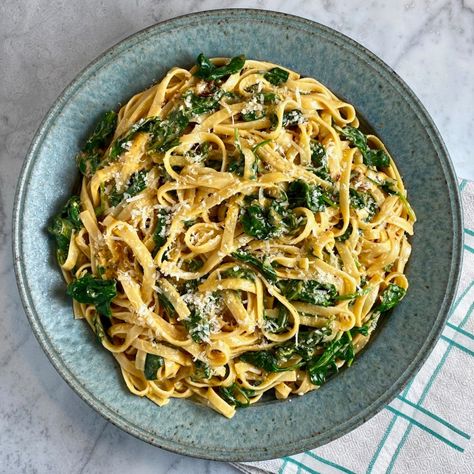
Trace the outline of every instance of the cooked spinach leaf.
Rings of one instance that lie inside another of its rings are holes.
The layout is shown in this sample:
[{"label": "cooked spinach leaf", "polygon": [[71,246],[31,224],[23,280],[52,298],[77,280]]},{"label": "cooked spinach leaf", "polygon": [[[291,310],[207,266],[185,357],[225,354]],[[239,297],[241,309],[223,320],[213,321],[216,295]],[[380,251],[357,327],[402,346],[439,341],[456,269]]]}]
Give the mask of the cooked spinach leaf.
[{"label": "cooked spinach leaf", "polygon": [[301,207],[305,207],[314,212],[324,211],[327,206],[334,206],[336,205],[327,192],[321,187],[317,185],[310,185],[302,180],[296,180],[289,184],[287,192],[289,204],[291,208]]},{"label": "cooked spinach leaf", "polygon": [[153,238],[155,245],[155,251],[158,251],[165,243],[167,239],[167,236],[170,212],[167,208],[159,208],[157,216],[157,223],[153,234]]},{"label": "cooked spinach leaf", "polygon": [[276,199],[272,200],[270,205],[268,208],[268,218],[272,225],[276,230],[276,235],[278,235],[294,231],[296,229],[303,223],[302,218],[298,219],[293,211],[289,207],[288,197],[287,197],[286,193],[282,193],[283,199],[280,200]]},{"label": "cooked spinach leaf", "polygon": [[284,83],[288,80],[289,76],[289,72],[282,69],[278,67],[274,67],[264,74],[264,78],[273,85],[278,86]]},{"label": "cooked spinach leaf", "polygon": [[375,167],[378,169],[387,168],[390,164],[390,158],[384,150],[380,149],[371,149],[368,145],[367,136],[362,133],[359,129],[349,126],[345,126],[344,128],[336,127],[336,130],[349,140],[354,145],[359,149],[362,154],[364,163],[368,166]]},{"label": "cooked spinach leaf", "polygon": [[315,174],[322,179],[327,181],[331,181],[329,170],[327,163],[327,157],[326,150],[322,144],[314,140],[312,140],[310,144],[312,165],[309,169]]},{"label": "cooked spinach leaf", "polygon": [[[209,159],[211,150],[211,146],[209,142],[205,142],[194,145],[185,155],[193,163],[200,163],[204,162]],[[219,161],[219,172],[220,170],[220,163]]]},{"label": "cooked spinach leaf", "polygon": [[349,367],[352,363],[354,358],[354,349],[352,343],[352,337],[350,331],[347,331],[338,339],[331,342],[324,350],[322,354],[314,357],[307,365],[307,369],[311,382],[315,385],[321,386],[326,381],[329,376],[338,371],[337,360],[344,360]]},{"label": "cooked spinach leaf", "polygon": [[201,380],[205,379],[205,380],[209,379],[212,375],[212,370],[210,366],[206,363],[200,360],[196,360],[194,363],[194,372],[192,376],[193,381],[194,380]]},{"label": "cooked spinach leaf", "polygon": [[335,240],[339,242],[343,242],[347,240],[348,240],[352,233],[353,229],[352,225],[350,222],[347,228],[343,234],[337,237],[335,237]]},{"label": "cooked spinach leaf", "polygon": [[266,105],[273,104],[277,103],[280,99],[280,97],[276,94],[271,92],[269,93],[265,93],[261,92],[256,94],[257,100],[258,102]]},{"label": "cooked spinach leaf", "polygon": [[98,206],[94,208],[94,210],[96,217],[101,217],[107,208],[108,206],[109,198],[107,194],[106,195],[105,184],[106,183],[102,182],[99,187],[99,197],[100,203]]},{"label": "cooked spinach leaf", "polygon": [[[257,104],[268,105],[277,103],[280,98],[274,93],[256,93],[251,101],[256,101]],[[242,111],[241,116],[242,120],[247,121],[253,121],[261,119],[266,116],[266,112],[264,108],[260,110],[253,110],[246,112]]]},{"label": "cooked spinach leaf", "polygon": [[375,310],[379,312],[384,312],[389,310],[396,306],[403,298],[406,293],[405,289],[395,284],[389,284],[387,288],[383,291],[380,297],[381,302]]},{"label": "cooked spinach leaf", "polygon": [[114,111],[107,111],[103,116],[96,126],[95,130],[87,140],[83,150],[87,152],[106,147],[107,142],[111,135],[115,130],[117,122],[117,113]]},{"label": "cooked spinach leaf", "polygon": [[88,273],[87,273],[80,278],[73,281],[68,285],[66,293],[80,303],[89,304],[94,304],[99,314],[101,314],[111,319],[111,314],[110,303],[117,294],[116,285],[116,281],[97,278]]},{"label": "cooked spinach leaf", "polygon": [[331,284],[321,283],[316,280],[280,280],[277,284],[282,293],[288,300],[305,302],[321,306],[330,306],[334,305],[335,299],[338,294],[335,286]]},{"label": "cooked spinach leaf", "polygon": [[343,127],[345,128],[336,127],[336,130],[340,133],[362,152],[364,152],[368,149],[367,138],[360,130],[354,127],[348,126]]},{"label": "cooked spinach leaf", "polygon": [[283,345],[276,347],[275,352],[276,357],[281,361],[288,361],[294,354],[301,356],[304,361],[307,361],[313,358],[317,353],[321,352],[324,343],[327,337],[331,335],[331,330],[328,328],[323,328],[319,329],[315,329],[308,331],[300,331],[298,335],[298,343],[292,340],[283,344]]},{"label": "cooked spinach leaf", "polygon": [[188,319],[184,320],[184,324],[193,341],[200,343],[206,340],[208,340],[211,332],[211,328],[208,320],[203,316],[201,312],[196,309],[193,309]]},{"label": "cooked spinach leaf", "polygon": [[255,281],[255,276],[254,272],[247,268],[246,268],[236,265],[222,272],[221,275],[222,278],[235,278],[246,279],[251,281]]},{"label": "cooked spinach leaf", "polygon": [[274,130],[277,128],[278,124],[278,117],[276,113],[272,112],[268,114],[268,116],[270,123],[270,130]]},{"label": "cooked spinach leaf", "polygon": [[219,387],[219,395],[230,405],[235,406],[240,408],[247,407],[250,402],[249,398],[255,395],[255,391],[247,389],[235,383],[228,387]]},{"label": "cooked spinach leaf", "polygon": [[376,312],[375,312],[369,320],[364,323],[361,327],[355,327],[351,329],[351,335],[355,335],[359,333],[364,336],[368,336],[376,327],[378,320],[380,316],[380,313]]},{"label": "cooked spinach leaf", "polygon": [[157,373],[158,369],[164,365],[164,360],[161,356],[148,353],[145,360],[144,375],[147,380],[155,380],[157,377]]},{"label": "cooked spinach leaf", "polygon": [[281,367],[279,364],[279,360],[273,352],[266,350],[262,351],[254,351],[245,353],[240,356],[240,360],[253,365],[266,371],[267,372],[281,372],[290,370],[294,370],[298,365],[293,365],[289,367]]},{"label": "cooked spinach leaf", "polygon": [[68,252],[71,235],[73,227],[70,221],[59,216],[53,217],[53,219],[48,229],[49,234],[55,238],[57,248],[56,253],[58,261],[61,265],[65,262]]},{"label": "cooked spinach leaf", "polygon": [[157,124],[161,123],[161,119],[157,117],[147,117],[149,118],[142,119],[132,125],[125,135],[120,138],[118,138],[113,142],[109,152],[110,159],[114,159],[120,156],[123,152],[129,148],[131,141],[138,132],[144,132],[149,133],[152,128]]},{"label": "cooked spinach leaf", "polygon": [[79,170],[84,176],[88,177],[92,177],[95,173],[99,166],[102,156],[102,154],[98,151],[92,151],[87,153],[81,151],[76,157],[76,164]]},{"label": "cooked spinach leaf", "polygon": [[397,182],[388,179],[379,184],[377,181],[374,181],[375,184],[379,185],[382,190],[391,195],[395,195],[399,193],[396,183]]},{"label": "cooked spinach leaf", "polygon": [[293,109],[295,110],[286,111],[283,113],[282,120],[282,126],[285,127],[291,127],[302,123],[306,120],[305,119],[301,111],[297,109]]},{"label": "cooked spinach leaf", "polygon": [[250,264],[266,278],[270,281],[275,282],[277,278],[276,272],[272,266],[268,263],[260,260],[256,257],[248,252],[241,250],[237,250],[231,254],[234,258],[243,262]]},{"label": "cooked spinach leaf", "polygon": [[168,317],[172,318],[175,316],[176,312],[174,307],[167,297],[165,296],[161,290],[160,289],[157,293],[158,298],[160,306],[162,306],[164,311],[168,316]]},{"label": "cooked spinach leaf", "polygon": [[245,66],[245,56],[243,55],[233,57],[226,65],[218,67],[213,64],[202,52],[197,58],[196,62],[198,67],[194,75],[206,81],[213,81],[238,72]]},{"label": "cooked spinach leaf", "polygon": [[[312,383],[319,386],[323,384],[329,376],[338,371],[337,361],[345,361],[349,367],[355,357],[351,331],[344,332],[340,338],[327,342],[333,333],[329,327],[307,331],[300,331],[297,341],[289,341],[269,350],[243,353],[240,357],[241,360],[271,373],[303,368],[307,371]],[[300,361],[288,367],[283,366],[294,356],[301,356]],[[358,327],[354,333],[366,331]]]},{"label": "cooked spinach leaf", "polygon": [[80,217],[81,210],[80,197],[74,194],[67,202],[63,210],[63,213],[67,219],[71,222],[72,226],[77,230],[80,230],[83,226]]},{"label": "cooked spinach leaf", "polygon": [[219,109],[220,105],[219,102],[224,95],[224,90],[220,89],[216,89],[211,95],[203,96],[197,95],[189,91],[184,95],[184,103],[187,108],[190,115],[193,116],[213,112]]},{"label": "cooked spinach leaf", "polygon": [[171,148],[179,144],[179,138],[184,132],[189,123],[189,113],[179,109],[175,109],[169,113],[167,117],[163,120],[158,117],[150,117],[140,120],[131,126],[127,133],[114,141],[109,153],[111,159],[115,159],[128,149],[131,141],[138,132],[150,133],[150,137],[147,146],[149,150],[156,152],[165,152]]},{"label": "cooked spinach leaf", "polygon": [[310,143],[311,155],[311,160],[314,167],[318,168],[325,165],[326,157],[326,150],[322,144],[312,139]]},{"label": "cooked spinach leaf", "polygon": [[294,230],[299,226],[298,220],[289,207],[288,197],[283,193],[279,199],[270,199],[266,206],[262,206],[257,200],[252,197],[249,198],[250,203],[242,212],[240,219],[244,232],[257,238],[262,240],[266,240]]},{"label": "cooked spinach leaf", "polygon": [[134,196],[138,194],[146,188],[146,180],[148,172],[147,170],[141,170],[131,175],[129,184],[125,192],[119,192],[115,190],[110,193],[109,198],[109,203],[111,207],[117,206],[122,200],[127,199]]},{"label": "cooked spinach leaf", "polygon": [[336,301],[350,300],[354,300],[359,297],[365,295],[371,291],[371,287],[367,287],[365,288],[361,288],[357,290],[357,291],[353,293],[349,293],[336,296]]},{"label": "cooked spinach leaf", "polygon": [[350,188],[349,192],[350,198],[350,204],[353,208],[360,209],[365,209],[367,212],[367,220],[370,222],[377,212],[378,211],[378,207],[374,198],[370,193],[356,191],[354,188]]},{"label": "cooked spinach leaf", "polygon": [[82,174],[88,177],[92,176],[98,168],[102,155],[103,150],[112,136],[117,124],[117,114],[113,110],[105,113],[88,139],[80,153],[76,157],[76,162],[79,169]]},{"label": "cooked spinach leaf", "polygon": [[239,176],[243,176],[244,172],[245,162],[243,156],[239,156],[238,158],[235,158],[230,161],[228,167],[228,172],[234,173]]},{"label": "cooked spinach leaf", "polygon": [[233,156],[230,161],[228,167],[228,171],[236,174],[239,176],[243,176],[244,172],[245,162],[245,158],[240,144],[240,140],[239,133],[237,127],[234,130],[234,145],[236,149],[236,156]]},{"label": "cooked spinach leaf", "polygon": [[[305,118],[300,110],[296,109],[291,110],[283,112],[282,119],[282,127],[291,127],[305,122]],[[275,112],[271,112],[268,116],[270,123],[270,129],[275,130],[278,125],[278,117]]]},{"label": "cooked spinach leaf", "polygon": [[82,223],[79,216],[81,211],[80,206],[80,196],[72,196],[67,202],[59,214],[53,218],[48,228],[48,233],[54,237],[57,249],[56,254],[59,264],[62,265],[67,257],[72,231],[82,229]]},{"label": "cooked spinach leaf", "polygon": [[276,235],[277,231],[268,218],[268,210],[258,204],[253,204],[244,209],[240,219],[244,232],[249,235],[256,237],[257,239],[266,240],[271,238]]},{"label": "cooked spinach leaf", "polygon": [[416,221],[416,216],[407,199],[403,193],[398,189],[396,182],[389,179],[387,179],[381,183],[373,180],[370,180],[381,187],[380,188],[388,194],[397,196],[403,204],[407,212],[412,219]]},{"label": "cooked spinach leaf", "polygon": [[265,117],[265,113],[262,109],[262,111],[250,111],[246,113],[242,113],[240,114],[243,121],[247,121],[246,122],[258,120],[264,117]]},{"label": "cooked spinach leaf", "polygon": [[387,167],[390,165],[390,161],[389,157],[385,151],[381,149],[370,149],[363,155],[364,163],[368,166],[374,167],[378,169],[382,169]]},{"label": "cooked spinach leaf", "polygon": [[149,131],[151,137],[148,144],[148,149],[157,152],[165,152],[171,148],[179,144],[179,139],[183,134],[189,123],[189,115],[180,109],[171,111],[165,120],[161,121],[155,121]]},{"label": "cooked spinach leaf", "polygon": [[278,311],[276,319],[267,315],[264,316],[265,326],[266,330],[271,333],[278,334],[287,331],[289,326],[289,322],[288,311],[286,307],[281,304],[278,304]]},{"label": "cooked spinach leaf", "polygon": [[[204,310],[191,302],[188,302],[188,307],[190,310],[190,314],[188,318],[183,321],[188,332],[193,340],[198,343],[209,341],[209,338],[214,326],[208,315],[210,314],[204,314]],[[212,305],[218,302],[219,298],[218,294],[214,293],[209,298],[208,304]]]},{"label": "cooked spinach leaf", "polygon": [[186,263],[187,271],[191,272],[195,272],[199,270],[204,264],[204,263],[201,259],[197,258],[193,258],[195,259],[188,260]]},{"label": "cooked spinach leaf", "polygon": [[130,183],[126,192],[127,198],[135,196],[141,192],[146,188],[148,171],[146,170],[140,170],[132,175],[130,179]]}]

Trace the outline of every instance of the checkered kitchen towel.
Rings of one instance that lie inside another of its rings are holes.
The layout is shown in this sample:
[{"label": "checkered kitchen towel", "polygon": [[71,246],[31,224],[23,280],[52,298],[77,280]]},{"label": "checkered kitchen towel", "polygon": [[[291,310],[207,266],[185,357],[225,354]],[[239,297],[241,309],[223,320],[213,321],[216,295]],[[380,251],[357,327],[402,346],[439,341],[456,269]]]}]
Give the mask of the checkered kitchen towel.
[{"label": "checkered kitchen towel", "polygon": [[340,473],[430,473],[457,474],[474,472],[474,441],[470,438],[474,433],[474,209],[474,183],[463,180],[458,184],[462,197],[465,223],[463,268],[457,296],[450,311],[449,318],[441,337],[427,361],[405,390],[376,416],[354,431],[318,449],[285,458],[253,463],[240,463],[233,465],[247,474],[268,473],[300,474],[305,473],[335,474]]}]

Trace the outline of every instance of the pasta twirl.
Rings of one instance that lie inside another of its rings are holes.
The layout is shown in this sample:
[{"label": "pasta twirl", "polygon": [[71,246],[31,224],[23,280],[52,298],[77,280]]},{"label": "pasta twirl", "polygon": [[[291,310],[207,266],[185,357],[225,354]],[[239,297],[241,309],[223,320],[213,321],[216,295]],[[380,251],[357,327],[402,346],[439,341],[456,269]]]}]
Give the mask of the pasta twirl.
[{"label": "pasta twirl", "polygon": [[172,398],[198,398],[229,419],[237,409],[257,402],[266,391],[273,391],[279,400],[316,389],[345,364],[350,366],[356,353],[367,343],[381,315],[395,306],[404,296],[408,287],[405,271],[415,219],[399,171],[378,137],[361,132],[354,108],[339,99],[321,83],[274,64],[237,57],[209,59],[201,54],[192,70],[172,68],[160,82],[131,98],[119,111],[106,113],[76,158],[83,177],[80,195],[72,197],[48,229],[57,242],[57,257],[74,303],[74,316],[87,320],[104,347],[114,355],[129,391],[164,406]]}]

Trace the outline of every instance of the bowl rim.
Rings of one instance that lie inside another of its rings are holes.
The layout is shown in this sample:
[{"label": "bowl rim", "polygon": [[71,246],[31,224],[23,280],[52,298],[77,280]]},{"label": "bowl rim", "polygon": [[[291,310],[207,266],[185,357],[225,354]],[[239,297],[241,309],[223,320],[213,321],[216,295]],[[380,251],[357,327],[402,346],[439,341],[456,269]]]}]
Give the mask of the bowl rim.
[{"label": "bowl rim", "polygon": [[[175,453],[205,459],[221,461],[256,461],[294,454],[324,445],[350,432],[374,416],[401,392],[404,387],[416,374],[430,354],[441,334],[448,316],[448,312],[457,290],[462,262],[463,230],[463,219],[461,201],[454,167],[441,135],[426,109],[412,90],[394,70],[367,48],[344,34],[312,20],[289,14],[270,10],[247,8],[230,8],[207,10],[182,15],[155,23],[128,36],[106,50],[79,71],[62,91],[42,120],[28,149],[17,183],[12,218],[12,246],[15,275],[22,304],[36,338],[49,360],[61,376],[79,397],[108,421],[124,431],[143,441]],[[284,446],[273,446],[268,449],[250,450],[219,450],[211,451],[207,448],[174,443],[168,439],[162,438],[158,439],[145,430],[119,415],[102,403],[82,385],[70,371],[56,352],[45,333],[29,292],[22,254],[21,222],[25,198],[30,176],[36,157],[50,128],[62,108],[91,74],[128,48],[129,43],[138,42],[151,32],[176,22],[215,16],[221,20],[232,19],[233,14],[247,15],[299,24],[309,29],[318,30],[344,43],[364,56],[381,72],[388,74],[413,104],[412,108],[420,120],[437,150],[446,180],[452,213],[453,231],[453,251],[446,291],[435,321],[428,338],[424,342],[417,355],[400,376],[379,398],[342,424],[328,431],[325,436],[315,435]]]}]

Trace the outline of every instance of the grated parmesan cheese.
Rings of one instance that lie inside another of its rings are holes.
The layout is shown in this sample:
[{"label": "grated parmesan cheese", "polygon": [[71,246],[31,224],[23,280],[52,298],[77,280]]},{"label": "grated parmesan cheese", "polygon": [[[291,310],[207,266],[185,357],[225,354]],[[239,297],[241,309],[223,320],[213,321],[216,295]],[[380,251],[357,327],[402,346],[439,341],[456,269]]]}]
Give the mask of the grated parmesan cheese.
[{"label": "grated parmesan cheese", "polygon": [[223,311],[223,304],[221,299],[214,296],[212,292],[208,291],[203,293],[188,292],[182,296],[183,301],[201,316],[202,321],[191,329],[190,330],[191,335],[194,334],[199,334],[203,342],[210,343],[210,335],[217,333],[220,329],[220,323],[218,319],[219,314]]},{"label": "grated parmesan cheese", "polygon": [[115,182],[115,186],[119,192],[122,188],[123,188],[125,184],[122,179],[121,173],[117,171],[115,171],[112,175],[113,178]]},{"label": "grated parmesan cheese", "polygon": [[207,88],[207,84],[206,82],[201,80],[196,85],[196,91],[198,95],[202,94],[206,89]]},{"label": "grated parmesan cheese", "polygon": [[255,96],[248,102],[246,104],[242,110],[241,111],[242,114],[247,114],[251,112],[261,112],[264,110],[263,105],[259,102],[257,97]]},{"label": "grated parmesan cheese", "polygon": [[192,107],[191,94],[187,94],[185,97],[184,102],[184,106],[189,109]]}]

